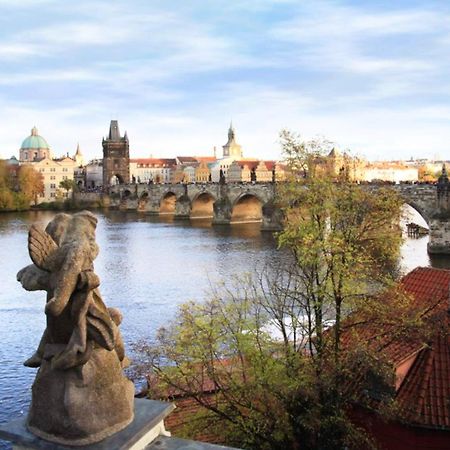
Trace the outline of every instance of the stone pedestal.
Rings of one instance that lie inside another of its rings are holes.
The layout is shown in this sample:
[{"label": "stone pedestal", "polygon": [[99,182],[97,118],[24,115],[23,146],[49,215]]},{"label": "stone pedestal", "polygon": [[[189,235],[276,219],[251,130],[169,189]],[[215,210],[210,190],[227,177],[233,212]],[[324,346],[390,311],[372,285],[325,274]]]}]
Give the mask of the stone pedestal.
[{"label": "stone pedestal", "polygon": [[[164,418],[174,409],[174,405],[170,403],[143,399],[135,399],[134,418],[132,422],[122,430],[111,436],[97,443],[84,446],[76,447],[81,450],[142,450],[157,437],[161,435],[170,435],[165,431],[164,424]],[[73,450],[74,447],[64,445],[50,442],[34,435],[28,430],[25,416],[0,426],[0,438],[11,441],[14,449],[65,450]]]}]

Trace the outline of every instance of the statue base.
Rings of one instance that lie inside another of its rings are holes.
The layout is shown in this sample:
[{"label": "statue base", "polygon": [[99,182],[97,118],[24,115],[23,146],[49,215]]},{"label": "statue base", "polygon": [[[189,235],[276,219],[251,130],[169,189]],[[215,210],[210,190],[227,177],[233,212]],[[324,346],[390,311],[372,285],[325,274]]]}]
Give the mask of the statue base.
[{"label": "statue base", "polygon": [[92,353],[87,363],[77,367],[65,370],[52,369],[52,362],[55,357],[43,360],[32,387],[32,399],[27,422],[28,429],[34,434],[46,440],[64,445],[77,446],[85,446],[102,440],[126,427],[133,420],[134,394],[134,384],[125,377],[118,358],[115,351],[109,351],[102,348],[95,348]]},{"label": "statue base", "polygon": [[[134,399],[134,419],[125,428],[101,441],[96,443],[87,445],[79,448],[85,450],[100,450],[113,449],[117,450],[142,449],[161,435],[167,435],[164,426],[163,420],[174,408],[173,404],[169,403],[143,399]],[[28,428],[25,416],[5,424],[0,425],[0,439],[4,439],[13,443],[14,448],[32,450],[30,449],[51,450],[69,450],[68,444],[65,445],[47,441],[31,433]]]}]

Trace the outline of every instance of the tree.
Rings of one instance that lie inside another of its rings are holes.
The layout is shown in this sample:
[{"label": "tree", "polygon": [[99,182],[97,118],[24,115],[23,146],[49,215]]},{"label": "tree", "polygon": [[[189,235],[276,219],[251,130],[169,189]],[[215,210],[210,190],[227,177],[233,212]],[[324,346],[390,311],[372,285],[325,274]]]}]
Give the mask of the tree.
[{"label": "tree", "polygon": [[42,174],[36,171],[32,166],[28,165],[22,165],[19,170],[18,177],[18,182],[20,191],[25,195],[29,202],[34,201],[35,206],[38,201],[38,195],[44,192],[44,187],[43,178]]},{"label": "tree", "polygon": [[76,180],[65,178],[67,179],[63,179],[59,184],[59,187],[65,190],[66,192],[66,197],[68,197],[69,191],[75,192],[78,187],[75,181]]},{"label": "tree", "polygon": [[[284,231],[279,234],[279,245],[286,254],[285,263],[279,267],[271,267],[233,286],[224,285],[216,289],[212,299],[204,304],[190,303],[182,306],[175,321],[158,333],[155,344],[141,347],[157,377],[151,379],[151,396],[169,392],[192,397],[201,408],[198,421],[192,420],[191,425],[214,431],[228,443],[255,449],[326,449],[359,448],[370,445],[370,439],[352,423],[348,414],[353,402],[370,402],[370,393],[377,389],[377,399],[387,406],[392,398],[392,374],[389,364],[379,353],[388,340],[417,328],[421,323],[420,312],[411,311],[409,298],[395,288],[393,266],[399,252],[400,237],[398,222],[402,202],[393,191],[382,190],[372,191],[348,182],[345,177],[337,182],[327,178],[326,173],[312,170],[315,157],[328,151],[327,144],[299,141],[286,131],[282,133],[282,145],[290,165],[292,177],[280,190],[279,205],[283,207],[286,219]],[[377,329],[370,340],[365,341],[355,332],[355,340],[350,347],[348,337],[361,323],[376,324]],[[376,294],[386,287],[390,289],[389,302]]]},{"label": "tree", "polygon": [[0,188],[5,188],[9,187],[9,178],[7,164],[5,160],[0,160]]}]

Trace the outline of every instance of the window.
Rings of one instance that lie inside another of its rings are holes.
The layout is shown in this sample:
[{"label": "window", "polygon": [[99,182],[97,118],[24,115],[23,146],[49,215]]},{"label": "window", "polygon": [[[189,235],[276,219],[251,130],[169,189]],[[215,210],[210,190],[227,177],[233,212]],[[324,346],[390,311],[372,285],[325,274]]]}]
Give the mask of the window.
[{"label": "window", "polygon": [[51,189],[55,189],[56,188],[56,184],[52,183],[51,182],[50,187]]},{"label": "window", "polygon": [[53,175],[51,177],[50,175],[50,180],[55,180],[56,177]]},{"label": "window", "polygon": [[67,168],[63,168],[62,170],[63,172],[67,172],[69,170]]},{"label": "window", "polygon": [[55,197],[55,193],[53,191],[51,194],[50,192],[50,197]]},{"label": "window", "polygon": [[50,168],[51,173],[52,172],[55,172],[57,170],[54,168]]},{"label": "window", "polygon": [[63,176],[62,178],[63,180],[67,180],[69,178],[67,176]]}]

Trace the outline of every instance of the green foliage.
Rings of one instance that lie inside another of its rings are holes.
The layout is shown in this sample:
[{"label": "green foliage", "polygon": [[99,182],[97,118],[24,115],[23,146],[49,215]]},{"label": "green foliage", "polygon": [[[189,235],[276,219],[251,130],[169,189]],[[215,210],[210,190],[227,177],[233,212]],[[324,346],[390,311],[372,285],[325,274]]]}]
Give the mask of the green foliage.
[{"label": "green foliage", "polygon": [[59,183],[59,187],[63,189],[68,193],[71,190],[75,191],[77,189],[77,185],[74,179],[64,179]]}]

